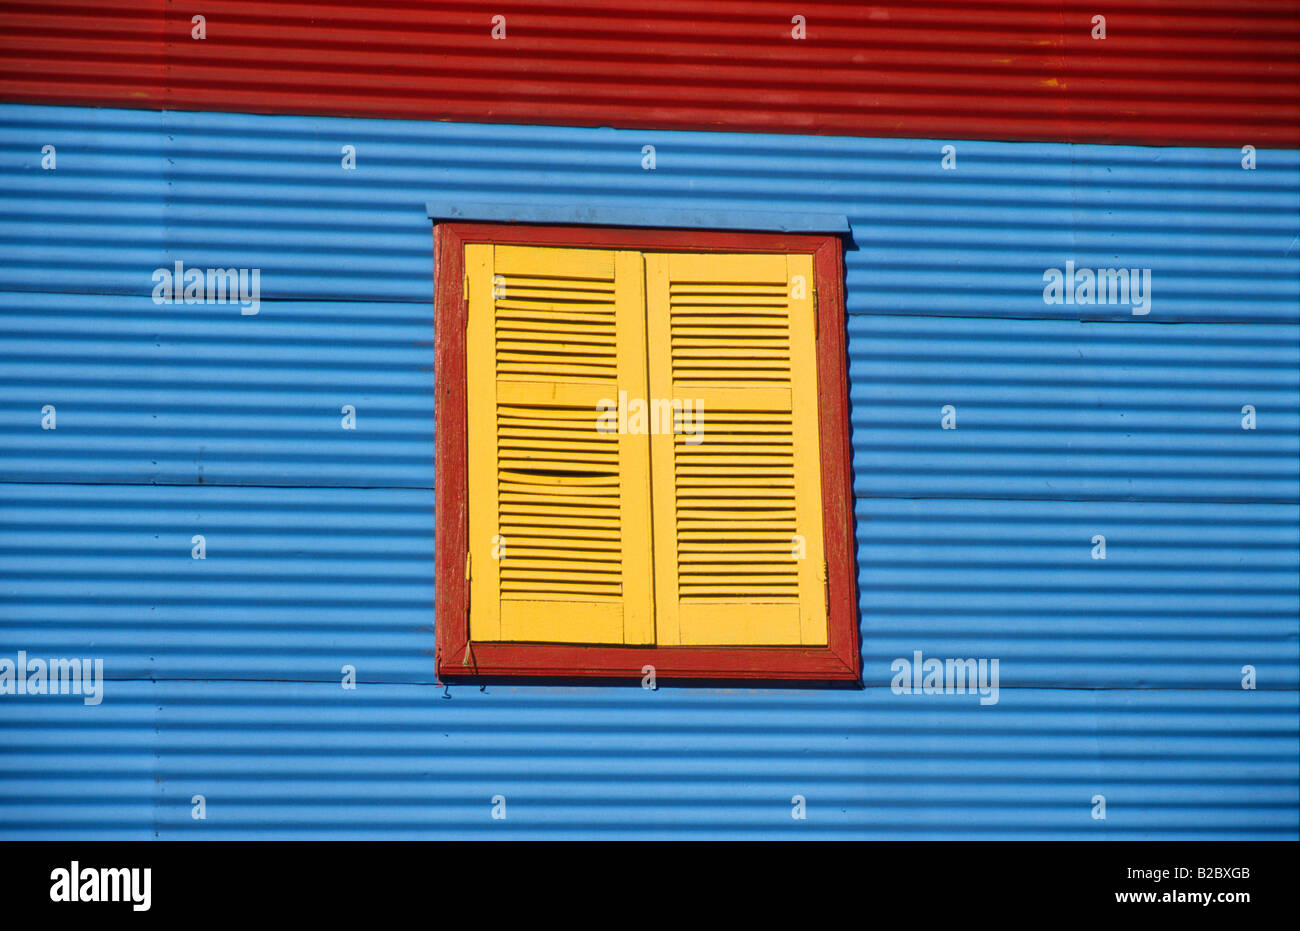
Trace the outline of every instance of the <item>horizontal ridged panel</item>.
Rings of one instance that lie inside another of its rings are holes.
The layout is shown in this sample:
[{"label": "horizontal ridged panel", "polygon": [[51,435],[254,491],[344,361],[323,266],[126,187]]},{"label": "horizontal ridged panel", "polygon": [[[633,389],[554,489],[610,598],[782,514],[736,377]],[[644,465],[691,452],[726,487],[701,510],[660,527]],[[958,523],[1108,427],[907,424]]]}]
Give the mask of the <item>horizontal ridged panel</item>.
[{"label": "horizontal ridged panel", "polygon": [[[113,683],[112,700],[92,709],[66,701],[0,701],[6,743],[0,759],[0,838],[118,838],[803,838],[1294,839],[1298,828],[1297,698],[1294,692],[1005,690],[998,705],[983,708],[968,697],[898,697],[879,687],[860,692],[661,690],[578,688],[453,687],[449,701],[433,686],[363,686],[351,693],[324,683]],[[806,797],[806,821],[790,818],[792,795]],[[1107,796],[1107,820],[1090,818],[1096,793]],[[190,818],[193,795],[205,795],[207,819]],[[492,820],[493,795],[507,799],[507,819]]]},{"label": "horizontal ridged panel", "polygon": [[[342,665],[353,664],[361,681],[433,682],[433,494],[423,489],[154,487],[137,485],[5,485],[0,485],[0,590],[4,601],[0,643],[9,653],[24,648],[33,656],[93,655],[103,657],[107,677],[340,680]],[[191,558],[195,534],[204,536],[206,559]]]},{"label": "horizontal ridged panel", "polygon": [[[1081,322],[873,316],[849,317],[849,375],[856,495],[871,497],[1133,499],[1183,501],[1296,501],[1300,493],[1300,328],[1292,325],[1189,325],[1170,327]],[[1241,429],[1245,404],[1256,408],[1256,430]],[[955,429],[942,429],[944,407],[955,408]]]},{"label": "horizontal ridged panel", "polygon": [[[856,242],[845,254],[854,414],[860,435],[857,493],[1119,497],[1209,500],[1295,500],[1296,324],[1300,306],[1300,151],[1263,153],[1258,170],[1243,171],[1232,151],[960,143],[957,171],[940,170],[936,142],[659,133],[659,169],[639,168],[641,132],[62,109],[9,106],[0,111],[0,147],[11,157],[0,172],[0,353],[6,360],[0,426],[9,444],[0,477],[12,481],[125,481],[430,487],[432,479],[432,293],[430,224],[422,209],[431,193],[547,204],[595,201],[623,208],[814,210],[852,216]],[[1152,267],[1152,313],[1135,318],[1128,307],[1044,304],[1043,271],[1069,260],[1081,267]],[[155,305],[152,272],[179,260],[192,268],[260,268],[261,312],[243,317],[233,305]],[[959,431],[929,433],[939,404],[963,405]],[[40,145],[48,138],[61,147],[56,171],[39,169]],[[358,170],[342,171],[336,153],[343,140],[358,146]],[[1260,409],[1260,430],[1236,430],[1241,405]],[[38,430],[43,405],[58,408],[59,430]],[[341,430],[341,407],[357,408],[357,430]],[[1255,323],[1250,327],[1164,327],[1170,323]],[[1079,317],[1108,320],[1107,327],[1081,327]]]},{"label": "horizontal ridged panel", "polygon": [[[108,680],[104,704],[0,696],[0,837],[575,837],[1290,837],[1300,829],[1297,596],[1297,214],[1300,152],[1263,152],[1256,172],[1241,171],[1237,151],[959,143],[959,170],[938,169],[938,141],[787,138],[7,107],[0,110],[0,481],[0,656],[102,656]],[[857,245],[847,251],[848,350],[864,690],[458,687],[445,694],[434,682],[431,242],[424,204],[432,195],[536,203],[846,213]],[[1082,267],[1153,266],[1152,315],[1079,320],[1094,308],[1044,305],[1041,273],[1071,257]],[[158,306],[149,301],[150,272],[180,258],[190,267],[260,266],[264,299],[257,317],[219,306]],[[918,650],[925,656],[999,658],[1000,701],[982,708],[976,696],[893,695],[891,663]],[[59,145],[59,169],[39,170],[40,144]],[[659,169],[640,171],[640,145],[659,145]],[[358,171],[337,167],[342,143],[358,145]],[[194,793],[208,796],[208,821],[188,817]],[[58,430],[40,430],[40,407],[58,406]],[[808,822],[789,818],[793,794],[808,798]],[[490,819],[495,793],[509,797],[509,820]],[[1090,819],[1095,793],[1108,796],[1108,821]],[[1258,430],[1241,430],[1241,405],[1256,405]],[[357,406],[357,430],[341,430],[342,405]],[[340,688],[342,666],[357,667],[358,690]],[[193,534],[206,535],[207,559],[190,559]],[[942,405],[955,406],[958,430],[941,430]],[[1107,560],[1091,559],[1093,535],[1107,536]],[[1240,688],[1243,665],[1255,666],[1259,689]]]},{"label": "horizontal ridged panel", "polygon": [[[206,38],[193,40],[192,10],[168,3],[122,4],[104,0],[8,3],[0,16],[0,98],[43,103],[476,121],[817,133],[1157,144],[1300,145],[1300,20],[1294,3],[1131,0],[1119,5],[1073,0],[954,0],[925,4],[778,3],[749,0],[678,0],[650,5],[615,1],[362,3],[333,0],[205,0]],[[794,38],[793,13],[805,17],[805,38]],[[1105,38],[1095,36],[1094,16],[1106,16]],[[505,33],[492,34],[499,14]]]},{"label": "horizontal ridged panel", "polygon": [[[432,331],[427,307],[401,302],[284,302],[252,318],[218,307],[159,308],[146,298],[116,295],[24,294],[0,292],[0,430],[5,446],[0,471],[3,480],[387,486],[432,487],[433,448]],[[56,408],[56,430],[40,430],[40,411],[48,403]],[[355,429],[344,429],[344,405],[355,408]]]},{"label": "horizontal ridged panel", "polygon": [[[1187,326],[855,315],[849,318],[849,360],[856,494],[873,496],[1004,497],[1291,502],[1300,494],[1300,329],[1293,325]],[[287,303],[251,322],[199,306],[178,319],[139,297],[0,294],[0,345],[7,360],[0,376],[0,430],[6,444],[0,475],[6,480],[432,487],[433,402],[427,310],[410,304]],[[57,409],[57,430],[41,430],[41,408],[50,403]],[[957,430],[941,430],[941,407],[956,407]],[[355,406],[357,429],[342,430],[341,407]],[[1256,408],[1257,430],[1241,430],[1242,408]]]},{"label": "horizontal ridged panel", "polygon": [[[156,268],[259,267],[263,301],[331,299],[432,302],[431,247],[425,203],[431,196],[562,206],[586,204],[625,209],[847,214],[857,247],[846,252],[850,313],[1063,318],[1102,315],[1131,322],[1295,320],[1300,296],[1300,151],[1261,151],[1255,171],[1243,170],[1235,149],[1178,149],[957,142],[957,170],[941,170],[940,141],[632,131],[8,106],[0,107],[0,243],[0,289],[151,295]],[[1134,318],[1128,306],[1045,305],[1043,271],[1071,260],[1080,268],[1151,268],[1153,297],[1148,317]],[[58,146],[58,170],[41,170],[41,146]],[[357,170],[341,169],[340,148],[357,146]],[[641,147],[657,145],[656,170],[641,169]]]},{"label": "horizontal ridged panel", "polygon": [[[311,489],[35,485],[0,485],[0,589],[4,602],[1,647],[37,656],[100,655],[110,678],[339,680],[342,665],[353,665],[361,682],[433,683],[432,495],[425,490]],[[1296,618],[1300,611],[1300,508],[1292,505],[859,498],[856,505],[858,580],[866,684],[888,685],[892,660],[913,655],[999,657],[1003,687],[1239,689],[1242,664],[1256,665],[1263,688],[1296,688],[1300,665]],[[192,536],[205,535],[206,560],[191,559]],[[1095,534],[1107,537],[1107,559],[1091,558]]]},{"label": "horizontal ridged panel", "polygon": [[[1243,665],[1254,665],[1271,688],[1295,689],[1300,682],[1300,509],[1294,505],[1244,505],[1099,501],[892,499],[861,497],[855,502],[865,683],[891,680],[890,663],[919,649],[927,657],[999,656],[1002,681],[1030,687],[1103,688],[1240,688]],[[1106,559],[1094,559],[1095,536],[1105,537]]]}]

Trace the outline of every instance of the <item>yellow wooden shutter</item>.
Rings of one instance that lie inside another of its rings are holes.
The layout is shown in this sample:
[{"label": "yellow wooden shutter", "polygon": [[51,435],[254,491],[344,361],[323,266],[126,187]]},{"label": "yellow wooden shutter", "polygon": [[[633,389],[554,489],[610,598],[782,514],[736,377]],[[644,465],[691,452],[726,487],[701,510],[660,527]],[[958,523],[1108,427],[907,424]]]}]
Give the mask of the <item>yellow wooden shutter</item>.
[{"label": "yellow wooden shutter", "polygon": [[636,252],[467,244],[465,254],[468,305],[467,340],[470,635],[473,641],[649,644],[654,638],[651,555],[649,547],[649,453],[647,437],[598,431],[599,404],[618,401],[620,389],[636,397],[646,394],[644,282],[641,255]]},{"label": "yellow wooden shutter", "polygon": [[650,393],[654,397],[703,401],[699,441],[687,432],[651,436],[656,583],[657,641],[660,645],[826,645],[827,639],[817,403],[817,370],[812,259],[805,255],[645,254]]}]

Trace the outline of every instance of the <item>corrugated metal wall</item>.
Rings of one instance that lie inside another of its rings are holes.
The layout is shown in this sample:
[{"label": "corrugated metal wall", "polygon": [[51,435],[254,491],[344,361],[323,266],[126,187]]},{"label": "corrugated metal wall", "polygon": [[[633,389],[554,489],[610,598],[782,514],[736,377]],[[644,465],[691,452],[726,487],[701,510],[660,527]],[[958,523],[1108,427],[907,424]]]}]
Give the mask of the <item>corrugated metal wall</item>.
[{"label": "corrugated metal wall", "polygon": [[[1300,473],[1300,151],[1262,151],[1252,172],[1235,149],[1167,149],[958,142],[958,169],[940,169],[940,141],[731,135],[8,106],[0,108],[0,656],[102,655],[110,679],[104,704],[0,696],[0,836],[688,836],[1295,837],[1300,826]],[[856,241],[845,257],[865,690],[438,687],[433,678],[432,256],[425,202],[431,199],[846,213]],[[1151,267],[1152,309],[1044,305],[1042,272],[1071,258],[1081,267]],[[913,654],[1000,658],[1001,700],[892,694],[890,662]],[[260,267],[262,311],[243,317],[236,306],[156,306],[150,299],[154,268]],[[509,798],[509,819],[490,819],[492,795]],[[793,794],[808,798],[808,821],[789,818]],[[340,430],[341,405],[357,406],[357,430]],[[188,817],[193,794],[207,796],[208,820]],[[357,666],[359,689],[339,688],[342,665]],[[657,145],[657,170],[641,170],[641,145]],[[957,407],[958,430],[940,430],[942,405]],[[57,170],[40,169],[42,145],[57,145]],[[357,170],[340,168],[341,145],[357,146]],[[189,558],[194,533],[207,536],[207,560]],[[1257,407],[1258,430],[1241,430],[1242,405]],[[1092,795],[1107,796],[1108,820],[1091,819]],[[44,404],[57,406],[57,430],[40,429]],[[1091,559],[1093,535],[1107,536],[1108,559]],[[1246,664],[1257,667],[1259,690],[1239,687]]]},{"label": "corrugated metal wall", "polygon": [[[737,130],[879,136],[1280,147],[1300,148],[1300,6],[1293,0],[1181,0],[942,0],[862,4],[757,0],[531,0],[527,3],[469,0],[362,2],[345,0],[205,0],[201,10],[160,0],[125,4],[111,0],[27,0],[0,8],[0,99],[39,103],[565,125]],[[203,40],[195,39],[194,14],[205,16]]]}]

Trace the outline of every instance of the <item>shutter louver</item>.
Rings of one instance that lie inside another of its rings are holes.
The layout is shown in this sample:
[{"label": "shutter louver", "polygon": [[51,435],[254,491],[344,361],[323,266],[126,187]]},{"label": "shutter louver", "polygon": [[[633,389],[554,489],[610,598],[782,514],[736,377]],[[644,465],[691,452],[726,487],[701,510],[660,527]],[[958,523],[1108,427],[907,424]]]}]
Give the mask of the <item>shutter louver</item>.
[{"label": "shutter louver", "polygon": [[650,554],[636,530],[649,524],[649,465],[646,438],[597,430],[600,404],[618,400],[620,389],[642,395],[645,390],[643,273],[639,253],[534,247],[467,245],[465,255],[468,290],[467,355],[469,458],[470,627],[472,640],[574,643],[649,643],[654,637]]},{"label": "shutter louver", "polygon": [[814,306],[812,261],[807,255],[645,254],[651,395],[702,404],[697,424],[678,414],[679,433],[652,436],[653,502],[656,560],[657,641],[661,645],[826,645]]}]

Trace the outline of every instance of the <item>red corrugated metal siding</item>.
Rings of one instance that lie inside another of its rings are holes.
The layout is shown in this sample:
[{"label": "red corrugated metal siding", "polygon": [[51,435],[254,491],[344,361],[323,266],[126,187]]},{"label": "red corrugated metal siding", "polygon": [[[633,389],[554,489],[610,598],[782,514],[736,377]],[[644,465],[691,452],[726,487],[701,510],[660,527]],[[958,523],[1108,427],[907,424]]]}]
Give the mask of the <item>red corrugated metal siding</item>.
[{"label": "red corrugated metal siding", "polygon": [[[913,6],[722,0],[658,3],[649,11],[625,0],[511,3],[231,2],[121,4],[111,1],[5,3],[0,12],[0,100],[41,103],[471,121],[884,136],[1185,145],[1300,147],[1300,2],[1078,2],[1074,0],[952,0]],[[207,40],[192,40],[190,18],[197,12],[207,17]],[[791,16],[807,17],[807,40],[791,39]],[[489,36],[494,13],[508,20],[505,41]],[[1093,15],[1107,17],[1107,39],[1091,38]]]}]

